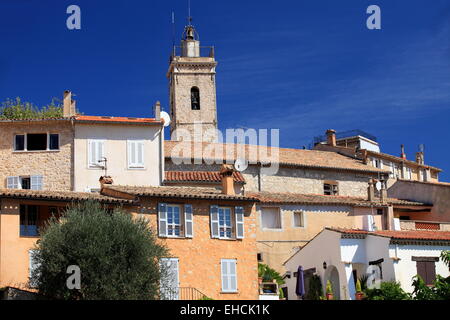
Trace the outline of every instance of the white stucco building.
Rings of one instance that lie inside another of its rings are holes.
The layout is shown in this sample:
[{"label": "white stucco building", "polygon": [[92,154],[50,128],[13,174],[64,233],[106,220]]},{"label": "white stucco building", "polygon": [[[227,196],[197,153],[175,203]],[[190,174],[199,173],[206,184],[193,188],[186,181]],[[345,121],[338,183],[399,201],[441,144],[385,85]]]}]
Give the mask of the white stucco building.
[{"label": "white stucco building", "polygon": [[158,186],[162,184],[164,170],[163,145],[164,141],[162,133],[163,125],[161,121],[151,118],[102,117],[96,116],[76,116],[74,130],[74,191],[83,192],[92,192],[100,189],[99,178],[104,175],[111,176],[115,184],[138,186]]},{"label": "white stucco building", "polygon": [[427,284],[432,284],[437,274],[446,277],[450,275],[449,269],[440,259],[440,255],[443,250],[450,250],[450,232],[442,231],[392,231],[388,230],[371,232],[363,230],[326,228],[284,263],[287,272],[286,282],[288,290],[288,299],[293,300],[299,299],[295,292],[297,279],[297,270],[300,265],[311,274],[315,273],[320,276],[324,289],[328,280],[331,282],[335,299],[348,300],[355,300],[355,280],[365,274],[371,275],[368,282],[381,281],[398,281],[406,292],[412,292],[412,279],[415,275],[419,274]]}]

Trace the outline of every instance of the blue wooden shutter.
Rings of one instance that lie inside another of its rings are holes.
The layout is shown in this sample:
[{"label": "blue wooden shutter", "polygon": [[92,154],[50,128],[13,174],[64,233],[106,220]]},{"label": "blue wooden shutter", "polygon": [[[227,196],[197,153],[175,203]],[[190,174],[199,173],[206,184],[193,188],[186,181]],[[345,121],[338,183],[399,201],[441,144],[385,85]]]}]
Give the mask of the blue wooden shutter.
[{"label": "blue wooden shutter", "polygon": [[193,212],[192,205],[188,204],[185,204],[184,207],[185,228],[185,237],[190,238],[192,238],[194,233],[193,228]]},{"label": "blue wooden shutter", "polygon": [[218,215],[219,207],[216,205],[212,205],[210,208],[210,213],[211,233],[211,237],[214,238],[219,238],[219,219]]},{"label": "blue wooden shutter", "polygon": [[158,208],[158,218],[159,232],[159,236],[162,237],[167,237],[167,204],[163,203],[159,203]]},{"label": "blue wooden shutter", "polygon": [[243,207],[235,207],[235,213],[236,233],[236,238],[239,239],[243,239],[244,237],[244,211]]}]

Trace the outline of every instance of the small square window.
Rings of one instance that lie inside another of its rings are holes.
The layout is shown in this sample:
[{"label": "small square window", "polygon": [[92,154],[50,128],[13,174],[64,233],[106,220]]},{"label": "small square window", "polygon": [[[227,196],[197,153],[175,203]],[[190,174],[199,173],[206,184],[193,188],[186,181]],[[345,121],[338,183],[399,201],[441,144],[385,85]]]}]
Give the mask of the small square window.
[{"label": "small square window", "polygon": [[324,195],[338,195],[338,184],[336,183],[324,183]]},{"label": "small square window", "polygon": [[272,229],[281,229],[282,227],[281,222],[281,218],[280,209],[276,207],[264,207],[266,208],[261,208],[261,218],[262,226],[263,228]]},{"label": "small square window", "polygon": [[258,262],[262,262],[263,260],[263,254],[261,253],[257,253],[257,260]]},{"label": "small square window", "polygon": [[15,151],[21,151],[25,150],[25,135],[16,135],[15,138]]},{"label": "small square window", "polygon": [[303,227],[305,226],[304,219],[304,213],[300,211],[298,212],[294,212],[294,227]]}]

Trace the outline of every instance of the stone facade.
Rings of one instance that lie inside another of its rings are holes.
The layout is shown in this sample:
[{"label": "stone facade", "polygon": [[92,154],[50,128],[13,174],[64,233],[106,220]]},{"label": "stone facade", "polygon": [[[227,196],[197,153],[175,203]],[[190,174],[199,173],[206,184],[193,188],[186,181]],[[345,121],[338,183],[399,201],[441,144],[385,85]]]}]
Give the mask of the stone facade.
[{"label": "stone facade", "polygon": [[[7,188],[7,176],[18,176],[43,175],[43,190],[66,191],[72,190],[73,178],[73,151],[74,131],[71,122],[63,120],[62,121],[52,120],[53,121],[7,122],[0,123],[0,130],[1,134],[0,145],[0,188]],[[25,133],[54,133],[59,134],[59,141],[60,149],[56,151],[14,151],[14,138],[16,134],[23,134]]]},{"label": "stone facade", "polygon": [[[170,94],[171,130],[171,134],[172,140],[206,141],[211,142],[217,141],[217,120],[216,97],[215,69],[217,62],[211,57],[175,57],[170,66],[168,74]],[[192,110],[191,105],[191,89],[194,87],[198,88],[200,95],[200,110]],[[185,129],[189,134],[189,136],[184,135],[179,129]]]},{"label": "stone facade", "polygon": [[[242,173],[246,182],[244,186],[245,191],[251,191],[286,192],[310,194],[324,194],[324,181],[337,181],[339,188],[339,195],[346,196],[367,197],[368,180],[374,175],[359,173],[334,171],[302,168],[281,167],[276,175],[259,175],[259,167],[251,165]],[[166,158],[165,167],[167,171],[183,170],[190,171],[220,171],[220,165],[194,164],[184,164],[178,165]]]}]

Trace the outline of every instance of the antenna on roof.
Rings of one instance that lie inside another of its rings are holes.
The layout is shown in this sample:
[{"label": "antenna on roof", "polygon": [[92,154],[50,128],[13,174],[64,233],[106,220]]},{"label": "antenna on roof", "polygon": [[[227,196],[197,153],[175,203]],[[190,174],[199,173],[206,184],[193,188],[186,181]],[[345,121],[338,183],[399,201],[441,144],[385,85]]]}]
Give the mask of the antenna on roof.
[{"label": "antenna on roof", "polygon": [[175,15],[173,10],[172,12],[171,18],[172,20],[172,36],[173,48],[175,45]]},{"label": "antenna on roof", "polygon": [[193,18],[192,20],[191,11],[191,2],[192,1],[188,0],[188,25],[191,25]]}]

